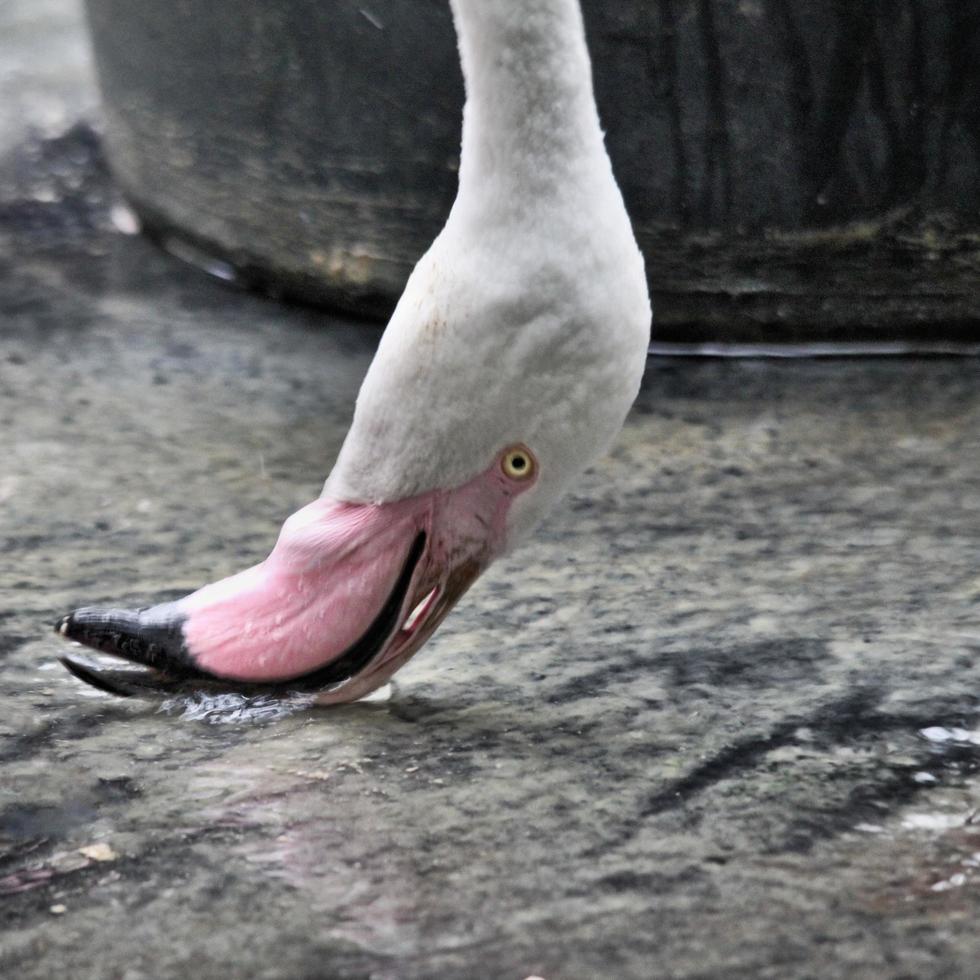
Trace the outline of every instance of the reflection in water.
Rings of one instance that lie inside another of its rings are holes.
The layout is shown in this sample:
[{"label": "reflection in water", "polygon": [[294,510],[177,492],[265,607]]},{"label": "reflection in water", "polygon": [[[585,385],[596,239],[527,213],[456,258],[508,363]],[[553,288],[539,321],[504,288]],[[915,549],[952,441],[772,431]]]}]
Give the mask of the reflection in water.
[{"label": "reflection in water", "polygon": [[225,755],[220,766],[202,766],[192,770],[185,795],[196,804],[193,822],[235,833],[224,865],[228,868],[246,869],[303,894],[303,904],[321,919],[323,933],[367,948],[382,955],[404,957],[418,952],[419,903],[425,901],[425,885],[412,818],[416,801],[407,798],[394,812],[385,805],[391,791],[384,770],[364,755],[348,755],[352,747],[342,737],[329,748],[315,735],[320,726],[302,727],[311,737],[248,743],[247,758]]},{"label": "reflection in water", "polygon": [[387,955],[409,955],[417,943],[416,924],[421,917],[418,905],[424,897],[423,883],[409,850],[391,845],[393,835],[385,820],[373,821],[361,810],[356,828],[349,821],[315,819],[290,823],[282,832],[258,845],[255,840],[242,841],[238,849],[245,861],[266,875],[302,891],[310,904],[325,911],[325,931]]}]

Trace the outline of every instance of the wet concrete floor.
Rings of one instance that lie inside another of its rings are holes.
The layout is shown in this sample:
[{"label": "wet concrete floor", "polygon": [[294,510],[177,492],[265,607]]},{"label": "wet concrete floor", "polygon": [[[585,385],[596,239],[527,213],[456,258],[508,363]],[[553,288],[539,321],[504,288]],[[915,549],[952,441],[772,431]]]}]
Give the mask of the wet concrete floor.
[{"label": "wet concrete floor", "polygon": [[0,112],[0,976],[9,977],[513,978],[976,977],[980,902],[980,362],[965,359],[741,362],[651,360],[643,392],[618,446],[526,546],[493,568],[380,700],[339,709],[294,711],[274,701],[188,698],[162,703],[120,701],[83,687],[55,663],[63,647],[49,624],[80,602],[140,603],[175,596],[265,556],[282,518],[316,494],[338,448],[379,330],[244,294],[200,275],[131,233],[105,172],[91,121],[94,97],[72,5],[51,0],[2,8],[0,51],[6,57],[18,29],[61,58],[60,90],[24,57],[0,87],[48,116],[35,124]]}]

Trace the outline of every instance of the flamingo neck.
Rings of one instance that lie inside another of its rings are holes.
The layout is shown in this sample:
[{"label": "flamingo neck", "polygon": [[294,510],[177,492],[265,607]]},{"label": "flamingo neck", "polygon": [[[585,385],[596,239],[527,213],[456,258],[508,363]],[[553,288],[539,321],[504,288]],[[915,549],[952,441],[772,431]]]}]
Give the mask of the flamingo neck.
[{"label": "flamingo neck", "polygon": [[464,112],[459,197],[464,202],[492,199],[496,207],[532,200],[588,179],[591,173],[609,171],[593,93],[590,63],[578,0],[452,0],[467,96]]}]

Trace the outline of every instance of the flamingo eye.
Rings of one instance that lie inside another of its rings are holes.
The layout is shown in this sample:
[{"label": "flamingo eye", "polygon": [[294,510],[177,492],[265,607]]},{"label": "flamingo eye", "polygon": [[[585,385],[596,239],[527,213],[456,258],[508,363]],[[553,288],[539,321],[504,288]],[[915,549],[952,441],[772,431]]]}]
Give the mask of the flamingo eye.
[{"label": "flamingo eye", "polygon": [[503,455],[501,461],[501,468],[504,475],[514,480],[525,480],[533,476],[536,469],[536,462],[529,450],[522,446],[517,446],[506,451]]}]

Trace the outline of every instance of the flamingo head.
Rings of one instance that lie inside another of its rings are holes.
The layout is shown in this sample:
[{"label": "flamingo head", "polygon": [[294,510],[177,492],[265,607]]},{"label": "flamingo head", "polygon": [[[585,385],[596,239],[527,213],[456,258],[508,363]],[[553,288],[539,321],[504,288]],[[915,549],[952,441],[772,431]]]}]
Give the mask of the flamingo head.
[{"label": "flamingo head", "polygon": [[[577,3],[547,3],[530,20],[507,5],[459,1],[455,5],[461,35],[485,36],[485,16],[500,24],[486,47],[507,54],[483,58],[472,44],[462,44],[469,96],[464,122],[459,193],[445,228],[412,273],[361,388],[350,432],[321,497],[289,518],[266,561],[179,600],[137,611],[88,607],[64,617],[56,627],[65,637],[137,662],[179,682],[315,691],[320,702],[353,701],[383,684],[424,643],[457,600],[496,557],[519,541],[614,439],[640,386],[649,336],[650,308],[644,268],[602,141]],[[116,681],[68,658],[65,666],[95,685],[125,691]],[[509,42],[526,47],[515,57]]]},{"label": "flamingo head", "polygon": [[[270,555],[259,565],[207,586],[178,601],[134,611],[109,608],[82,608],[63,618],[57,627],[62,636],[156,669],[170,682],[218,684],[229,689],[315,691],[320,704],[359,699],[384,684],[422,645],[479,575],[508,545],[516,503],[534,490],[540,476],[538,460],[530,448],[517,442],[502,449],[482,471],[456,487],[435,489],[387,503],[352,502],[325,495],[288,517]],[[83,679],[119,694],[134,693],[112,678],[113,672],[96,672],[76,660],[64,658],[65,665]]]}]

